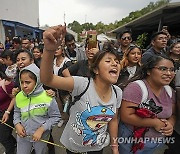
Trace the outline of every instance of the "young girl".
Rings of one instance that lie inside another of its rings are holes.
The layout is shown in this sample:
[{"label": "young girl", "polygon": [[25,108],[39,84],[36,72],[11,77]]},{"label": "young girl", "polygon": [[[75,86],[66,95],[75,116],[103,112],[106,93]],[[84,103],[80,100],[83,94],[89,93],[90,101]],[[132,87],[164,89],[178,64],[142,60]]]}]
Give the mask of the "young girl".
[{"label": "young girl", "polygon": [[43,54],[43,46],[35,46],[32,51],[33,51],[34,60],[36,65],[40,68],[41,58]]},{"label": "young girl", "polygon": [[34,147],[36,154],[45,154],[46,152],[46,143],[38,141],[42,139],[48,140],[53,124],[54,125],[59,122],[60,117],[60,113],[56,102],[55,99],[47,95],[42,86],[39,79],[39,69],[35,64],[31,64],[20,71],[20,81],[21,91],[16,95],[16,99],[14,111],[14,124],[17,131],[18,136],[17,137],[17,153],[20,154],[30,154],[30,153],[32,146]]},{"label": "young girl", "polygon": [[[44,33],[44,43],[45,47],[41,65],[41,79],[43,83],[55,88],[66,90],[72,92],[73,97],[78,95],[82,93],[88,86],[87,90],[81,98],[71,107],[69,120],[64,130],[60,140],[64,146],[68,149],[67,154],[71,153],[86,152],[89,154],[103,154],[103,148],[109,144],[109,135],[107,131],[107,127],[109,127],[110,138],[111,142],[111,147],[114,154],[118,154],[117,133],[118,124],[118,120],[117,116],[121,101],[122,90],[116,86],[111,85],[117,82],[120,69],[120,65],[116,53],[110,51],[108,52],[98,52],[94,57],[91,66],[91,72],[93,77],[88,81],[87,78],[75,76],[71,77],[60,77],[53,74],[53,59],[55,51],[58,46],[60,42],[59,41],[59,37],[65,35],[65,27],[60,26],[56,26],[48,29]],[[89,86],[87,85],[90,82]]]},{"label": "young girl", "polygon": [[13,108],[14,104],[13,104],[11,95],[13,86],[14,84],[10,78],[11,77],[7,77],[3,72],[0,72],[0,78],[3,80],[0,80],[0,121],[1,119],[0,126],[0,143],[4,146],[6,154],[15,154],[15,150],[16,140],[13,136],[12,133],[13,129],[9,127],[4,124],[4,122],[14,127],[13,124]]},{"label": "young girl", "polygon": [[[72,65],[72,63],[70,59],[64,55],[64,46],[62,45],[60,45],[57,49],[55,53],[55,55],[53,69],[54,74],[57,75],[62,76],[62,71],[67,68],[67,67]],[[62,118],[58,124],[58,127],[61,127],[63,125],[65,118],[65,114],[63,112],[63,104],[65,101],[65,99],[69,97],[69,92],[60,90],[57,89],[57,92],[56,99],[58,103],[60,111],[62,114],[63,120]]]},{"label": "young girl", "polygon": [[139,68],[141,64],[140,61],[141,63],[142,52],[140,48],[141,47],[139,47],[135,45],[131,45],[125,52],[123,56],[123,58],[120,63],[121,65],[121,69],[117,84],[120,88],[124,89],[124,86],[128,79],[132,78]]},{"label": "young girl", "polygon": [[180,42],[176,42],[176,43],[171,44],[169,54],[168,56],[174,60],[175,69],[178,70],[180,69]]},{"label": "young girl", "polygon": [[[144,141],[144,145],[137,148],[136,154],[153,154],[155,150],[164,144],[166,136],[170,136],[172,134],[175,121],[176,117],[175,116],[175,95],[171,88],[171,97],[168,93],[165,86],[170,84],[175,75],[173,61],[169,58],[165,56],[161,55],[162,56],[152,56],[147,63],[143,65],[135,75],[129,82],[130,82],[124,90],[123,95],[121,109],[121,121],[119,127],[119,137],[126,139],[128,139],[133,136],[133,131],[137,130],[137,127],[143,128],[144,127],[149,128],[147,132],[145,132],[144,137],[148,139]],[[142,100],[145,93],[142,87],[138,84],[136,80],[141,80],[146,85],[148,95],[145,99],[144,104],[148,100],[153,100],[155,105],[153,106],[158,106],[162,107],[162,111],[156,115],[158,116],[154,118],[147,117],[147,116],[143,118],[137,115],[135,108],[138,107]],[[131,142],[119,144],[119,150],[121,154],[132,154],[133,144],[132,139]],[[134,140],[135,144],[139,142],[138,140]],[[141,139],[144,139],[142,135]],[[161,140],[162,142],[158,141]]]},{"label": "young girl", "polygon": [[[19,50],[16,58],[16,61],[18,69],[16,78],[15,87],[19,87],[17,88],[13,88],[13,94],[16,95],[17,93],[17,91],[18,93],[20,89],[19,78],[19,73],[23,68],[28,66],[33,63],[34,63],[34,58],[32,53],[28,50]],[[55,154],[55,149],[53,145],[48,144],[49,154]],[[46,91],[49,96],[54,97],[55,93],[53,90],[48,88],[48,89]],[[54,143],[52,135],[50,135],[49,141]],[[46,88],[48,87],[46,87],[43,85],[44,88]]]}]

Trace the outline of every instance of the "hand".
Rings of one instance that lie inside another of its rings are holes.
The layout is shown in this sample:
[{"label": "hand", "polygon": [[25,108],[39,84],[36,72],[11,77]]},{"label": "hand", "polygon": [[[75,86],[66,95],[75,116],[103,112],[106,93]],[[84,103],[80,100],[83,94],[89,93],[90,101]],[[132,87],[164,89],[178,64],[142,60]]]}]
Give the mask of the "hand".
[{"label": "hand", "polygon": [[33,135],[32,138],[34,141],[39,141],[41,138],[44,131],[44,129],[45,128],[41,127],[37,129]]},{"label": "hand", "polygon": [[55,95],[55,91],[54,91],[51,89],[47,90],[46,91],[47,95],[51,97],[54,97]]},{"label": "hand", "polygon": [[170,39],[171,37],[171,36],[169,32],[167,31],[169,30],[163,29],[162,28],[162,32],[166,33],[168,41]]},{"label": "hand", "polygon": [[165,124],[165,127],[161,128],[161,131],[163,135],[167,136],[171,136],[173,132],[173,126],[169,121],[165,119],[161,119],[161,122],[162,120]]},{"label": "hand", "polygon": [[56,26],[48,28],[43,34],[44,48],[45,50],[50,51],[55,51],[61,43],[66,33],[66,27],[61,25],[57,26]]},{"label": "hand", "polygon": [[9,114],[5,112],[3,115],[2,119],[2,123],[5,123],[9,118]]},{"label": "hand", "polygon": [[159,119],[158,118],[154,119],[157,120],[155,122],[154,129],[159,132],[159,130],[160,132],[162,128],[165,127],[165,123]]},{"label": "hand", "polygon": [[18,135],[21,137],[25,137],[26,136],[26,132],[23,126],[19,123],[15,125],[16,130]]},{"label": "hand", "polygon": [[111,147],[112,153],[113,154],[119,154],[118,145],[117,146],[113,146]]},{"label": "hand", "polygon": [[12,95],[15,97],[20,90],[19,88],[13,88],[12,91]]}]

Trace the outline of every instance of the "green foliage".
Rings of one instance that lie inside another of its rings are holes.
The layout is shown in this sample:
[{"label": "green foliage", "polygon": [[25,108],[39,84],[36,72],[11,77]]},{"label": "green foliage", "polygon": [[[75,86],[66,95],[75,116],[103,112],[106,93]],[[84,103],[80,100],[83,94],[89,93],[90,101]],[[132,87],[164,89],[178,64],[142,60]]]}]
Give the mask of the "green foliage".
[{"label": "green foliage", "polygon": [[89,30],[95,30],[95,28],[93,24],[91,23],[85,23],[81,25],[83,29],[84,30],[88,31]]},{"label": "green foliage", "polygon": [[83,29],[82,28],[82,27],[79,22],[75,21],[73,21],[73,23],[68,24],[68,28],[69,28],[75,32],[79,34],[80,33],[81,33]]},{"label": "green foliage", "polygon": [[145,46],[144,46],[147,39],[147,37],[148,33],[144,33],[142,34],[137,37],[136,44],[142,48],[140,49],[144,49]]},{"label": "green foliage", "polygon": [[147,6],[140,10],[134,11],[129,13],[129,16],[126,17],[119,21],[116,20],[114,23],[110,23],[109,25],[106,25],[100,21],[95,25],[94,25],[91,23],[85,23],[81,25],[79,22],[75,21],[73,21],[73,23],[68,24],[68,28],[69,28],[79,34],[80,33],[84,30],[96,30],[98,34],[103,33],[105,33],[119,27],[144,15],[158,8],[163,6],[164,5],[168,4],[171,0],[160,0],[156,2],[150,2]]}]

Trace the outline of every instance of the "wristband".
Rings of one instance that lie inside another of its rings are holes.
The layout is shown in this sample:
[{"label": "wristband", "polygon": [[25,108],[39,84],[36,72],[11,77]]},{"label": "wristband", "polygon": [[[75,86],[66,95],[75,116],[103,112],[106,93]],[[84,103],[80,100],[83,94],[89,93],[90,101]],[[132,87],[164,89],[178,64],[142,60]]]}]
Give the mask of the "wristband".
[{"label": "wristband", "polygon": [[118,145],[116,144],[113,144],[109,146],[113,147],[118,147]]},{"label": "wristband", "polygon": [[7,110],[6,109],[5,113],[9,114],[11,113]]}]

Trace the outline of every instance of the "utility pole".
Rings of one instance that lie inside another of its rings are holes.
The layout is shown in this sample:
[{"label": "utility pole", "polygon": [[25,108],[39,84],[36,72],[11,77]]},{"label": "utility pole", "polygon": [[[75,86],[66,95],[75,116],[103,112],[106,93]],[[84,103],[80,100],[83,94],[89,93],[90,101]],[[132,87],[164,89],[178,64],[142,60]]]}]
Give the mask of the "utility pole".
[{"label": "utility pole", "polygon": [[85,15],[85,22],[86,24],[87,15]]},{"label": "utility pole", "polygon": [[64,18],[63,16],[64,20],[64,25],[66,22],[65,17],[66,15],[64,11]]}]

